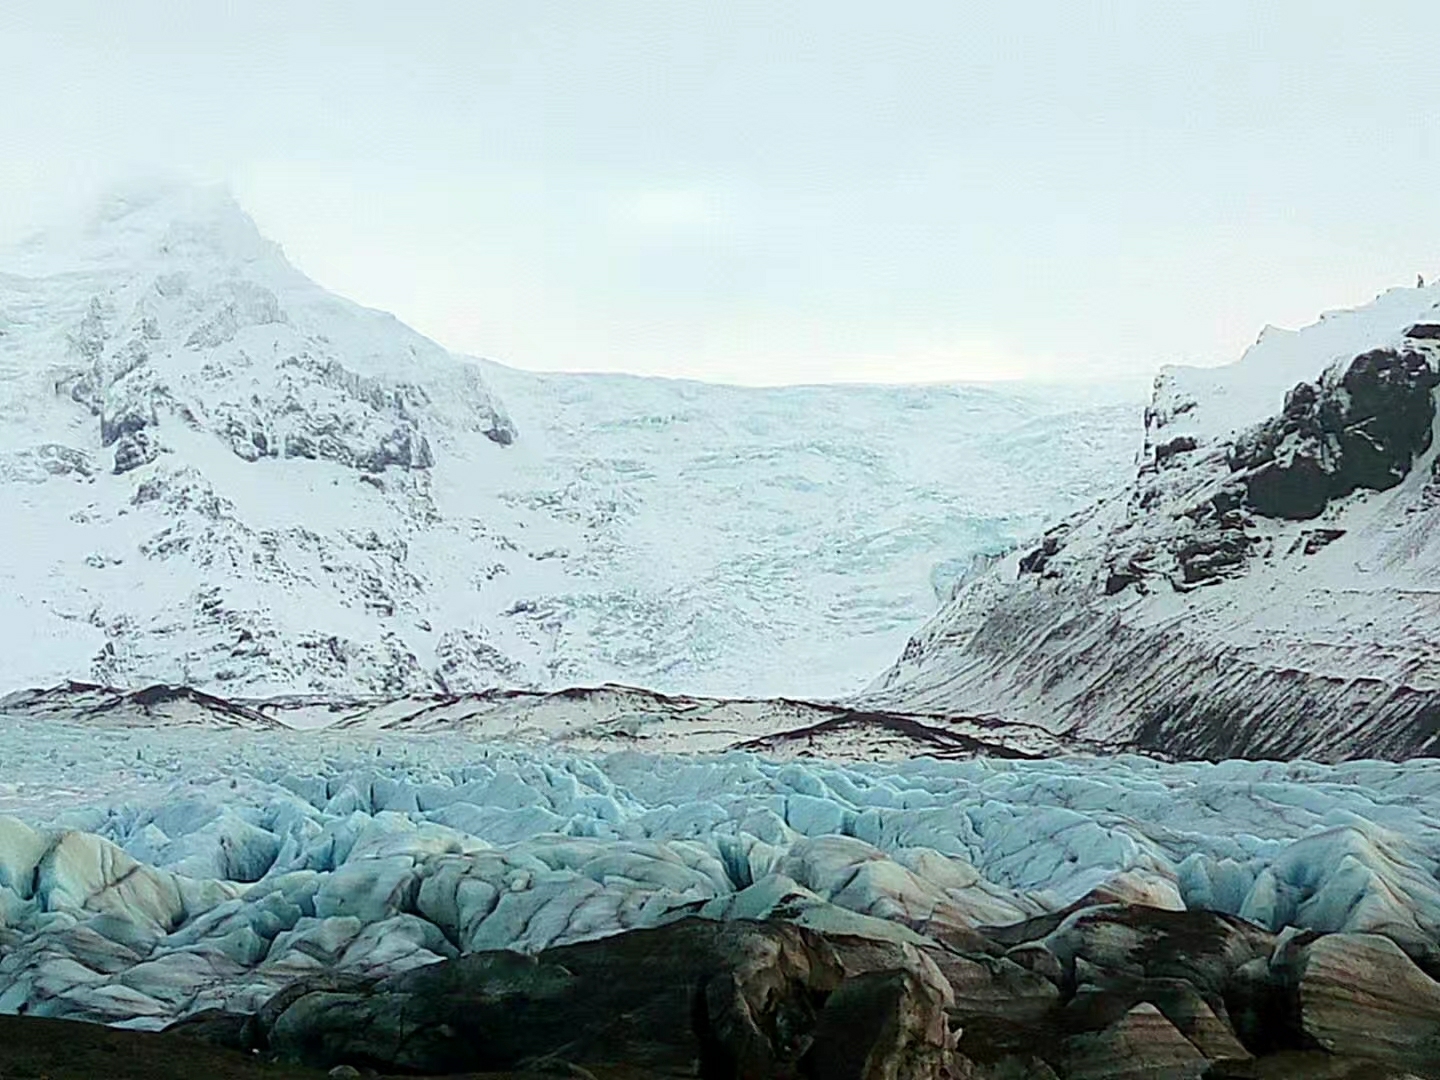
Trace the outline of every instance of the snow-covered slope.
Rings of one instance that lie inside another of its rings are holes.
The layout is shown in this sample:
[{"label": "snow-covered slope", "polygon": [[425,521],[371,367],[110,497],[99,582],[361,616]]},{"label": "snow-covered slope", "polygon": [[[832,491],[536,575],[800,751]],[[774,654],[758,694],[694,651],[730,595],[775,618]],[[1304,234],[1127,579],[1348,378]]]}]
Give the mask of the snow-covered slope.
[{"label": "snow-covered slope", "polygon": [[[142,672],[166,669],[192,682],[406,686],[447,663],[461,677],[484,677],[489,669],[482,641],[445,627],[418,657],[413,638],[398,630],[427,588],[409,567],[407,540],[436,518],[432,470],[437,458],[490,469],[515,432],[477,370],[391,318],[332,297],[295,270],[223,193],[185,189],[114,198],[77,236],[42,236],[12,255],[0,282],[0,471],[7,513],[0,553],[0,592],[5,604],[4,684],[86,673],[102,682],[130,683]],[[478,525],[466,559],[481,566],[495,541]]]},{"label": "snow-covered slope", "polygon": [[616,679],[671,690],[832,695],[857,690],[928,613],[973,555],[1003,552],[1055,515],[1109,487],[1128,458],[1139,407],[1070,393],[961,387],[752,390],[604,376],[535,376],[455,357],[393,319],[334,297],[296,271],[225,194],[161,188],[114,198],[90,221],[67,234],[49,233],[0,259],[0,690],[71,679],[133,687],[167,681],[235,693],[395,694]]},{"label": "snow-covered slope", "polygon": [[1226,369],[1169,369],[1158,378],[1139,467],[1128,490],[1060,522],[1033,550],[1015,552],[970,583],[907,646],[901,658],[868,692],[873,703],[915,711],[988,715],[1179,755],[1314,756],[1402,756],[1440,751],[1440,468],[1434,431],[1440,360],[1440,288],[1394,289],[1364,308],[1335,313],[1297,334],[1268,330],[1242,360]]}]

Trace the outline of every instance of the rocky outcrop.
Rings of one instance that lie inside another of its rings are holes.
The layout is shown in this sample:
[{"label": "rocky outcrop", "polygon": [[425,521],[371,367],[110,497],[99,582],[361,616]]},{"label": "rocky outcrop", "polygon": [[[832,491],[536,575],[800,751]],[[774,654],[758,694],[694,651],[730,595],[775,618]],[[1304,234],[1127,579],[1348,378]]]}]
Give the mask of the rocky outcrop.
[{"label": "rocky outcrop", "polygon": [[1440,461],[1433,439],[1440,374],[1440,339],[1409,332],[1440,304],[1440,291],[1400,290],[1293,335],[1267,334],[1237,365],[1212,371],[1170,370],[1158,379],[1134,478],[1126,489],[1049,529],[1043,537],[972,580],[906,646],[899,660],[860,700],[869,707],[1029,723],[1072,736],[1178,757],[1403,757],[1440,751],[1440,615],[1433,603],[1433,576],[1440,571],[1440,535],[1433,526]]},{"label": "rocky outcrop", "polygon": [[1231,469],[1244,472],[1247,507],[1267,517],[1303,520],[1319,517],[1331,500],[1347,496],[1358,489],[1387,490],[1404,480],[1415,458],[1430,448],[1435,411],[1433,392],[1440,379],[1429,357],[1414,350],[1377,349],[1360,355],[1338,373],[1316,383],[1301,383],[1287,395],[1282,414],[1237,438],[1230,456]]}]

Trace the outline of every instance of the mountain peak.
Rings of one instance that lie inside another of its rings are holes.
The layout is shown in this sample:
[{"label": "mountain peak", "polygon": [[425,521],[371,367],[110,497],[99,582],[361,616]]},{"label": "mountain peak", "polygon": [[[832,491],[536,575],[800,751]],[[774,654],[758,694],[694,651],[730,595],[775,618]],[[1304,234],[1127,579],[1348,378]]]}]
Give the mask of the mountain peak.
[{"label": "mountain peak", "polygon": [[172,262],[178,259],[241,264],[270,259],[284,260],[280,246],[265,238],[226,185],[189,183],[172,179],[150,179],[125,182],[104,192],[77,224],[43,230],[21,245],[14,254],[22,271],[33,273],[63,272],[81,267],[135,271],[155,262]]}]

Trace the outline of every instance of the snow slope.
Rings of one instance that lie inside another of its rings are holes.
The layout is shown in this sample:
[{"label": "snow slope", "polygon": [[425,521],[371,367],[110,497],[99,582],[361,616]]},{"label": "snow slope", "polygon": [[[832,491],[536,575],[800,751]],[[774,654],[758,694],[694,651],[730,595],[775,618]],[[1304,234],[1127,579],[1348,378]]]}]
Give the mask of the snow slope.
[{"label": "snow slope", "polygon": [[874,707],[994,717],[1182,756],[1403,756],[1440,752],[1440,440],[1434,438],[1436,388],[1440,381],[1440,288],[1393,289],[1362,309],[1335,313],[1297,333],[1268,330],[1242,360],[1226,369],[1169,369],[1158,378],[1139,466],[1128,489],[1058,523],[1037,548],[1015,552],[969,584],[908,644],[900,660],[865,695]]},{"label": "snow slope", "polygon": [[617,680],[696,693],[828,695],[857,690],[937,603],[972,556],[999,553],[1111,484],[1127,457],[1139,410],[1126,403],[1051,390],[964,387],[743,389],[603,376],[535,376],[456,357],[387,316],[334,297],[296,271],[224,193],[159,187],[116,196],[77,229],[45,234],[0,259],[0,689],[79,680],[130,687],[170,681],[235,694],[393,695]]}]

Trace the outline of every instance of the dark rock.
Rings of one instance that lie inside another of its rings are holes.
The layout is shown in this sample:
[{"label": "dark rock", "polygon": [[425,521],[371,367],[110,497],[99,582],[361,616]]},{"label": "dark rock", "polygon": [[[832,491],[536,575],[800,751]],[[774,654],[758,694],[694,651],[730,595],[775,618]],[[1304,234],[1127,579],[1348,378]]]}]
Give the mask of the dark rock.
[{"label": "dark rock", "polygon": [[1361,489],[1386,490],[1406,477],[1416,457],[1428,450],[1435,411],[1433,392],[1440,379],[1426,356],[1417,352],[1380,349],[1357,356],[1337,379],[1332,375],[1314,384],[1300,383],[1287,395],[1282,413],[1239,437],[1230,451],[1230,467],[1245,474],[1247,506],[1264,516],[1303,521],[1318,516],[1330,500]]},{"label": "dark rock", "polygon": [[160,450],[159,443],[146,431],[141,429],[124,436],[115,444],[113,473],[119,475],[154,461],[158,457]]},{"label": "dark rock", "polygon": [[1196,439],[1190,436],[1182,435],[1156,446],[1154,450],[1154,458],[1156,465],[1161,464],[1179,454],[1195,450],[1198,446]]},{"label": "dark rock", "polygon": [[1316,528],[1318,529],[1305,530],[1292,546],[1291,551],[1299,549],[1306,555],[1313,555],[1336,540],[1345,535],[1346,530],[1333,528]]},{"label": "dark rock", "polygon": [[1023,573],[1034,573],[1039,574],[1043,572],[1049,560],[1061,550],[1061,542],[1058,535],[1048,535],[1042,539],[1041,545],[1024,556],[1019,560],[1019,571]]},{"label": "dark rock", "polygon": [[482,433],[491,441],[501,446],[509,446],[516,440],[517,432],[511,420],[507,417],[496,414],[492,414],[490,425]]},{"label": "dark rock", "polygon": [[1405,336],[1409,338],[1418,340],[1433,339],[1440,339],[1440,324],[1434,323],[1417,323],[1407,329]]},{"label": "dark rock", "polygon": [[1217,514],[1224,515],[1239,509],[1243,503],[1245,493],[1243,489],[1226,489],[1217,493],[1211,498],[1211,502]]},{"label": "dark rock", "polygon": [[1248,480],[1247,493],[1248,503],[1256,512],[1266,516],[1298,520],[1313,519],[1323,512],[1329,501],[1329,473],[1317,457],[1297,457],[1285,468],[1270,462]]},{"label": "dark rock", "polygon": [[1187,584],[1197,584],[1215,579],[1228,572],[1241,569],[1255,540],[1242,532],[1227,530],[1194,539],[1180,546],[1174,555],[1181,569],[1183,581]]},{"label": "dark rock", "polygon": [[1104,589],[1105,595],[1109,596],[1117,594],[1129,586],[1143,580],[1144,572],[1135,562],[1131,561],[1122,566],[1112,566],[1108,569]]}]

